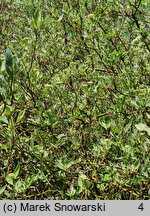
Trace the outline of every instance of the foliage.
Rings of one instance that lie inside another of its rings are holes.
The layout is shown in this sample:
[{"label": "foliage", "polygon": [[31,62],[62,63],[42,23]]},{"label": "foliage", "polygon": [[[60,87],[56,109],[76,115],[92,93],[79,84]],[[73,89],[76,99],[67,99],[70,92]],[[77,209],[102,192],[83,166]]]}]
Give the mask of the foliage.
[{"label": "foliage", "polygon": [[66,1],[42,0],[28,1],[24,0],[10,1],[6,0],[0,2],[1,15],[0,38],[1,36],[0,82],[0,199],[150,199],[150,94],[149,37],[148,11],[150,6],[147,0],[114,0],[108,1],[82,0]]}]

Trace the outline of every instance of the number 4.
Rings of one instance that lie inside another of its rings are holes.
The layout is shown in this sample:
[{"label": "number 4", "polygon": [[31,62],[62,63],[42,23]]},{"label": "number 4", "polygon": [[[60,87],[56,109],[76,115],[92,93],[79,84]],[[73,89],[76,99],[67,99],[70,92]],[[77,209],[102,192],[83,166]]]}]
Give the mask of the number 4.
[{"label": "number 4", "polygon": [[141,203],[138,208],[139,210],[143,211],[144,209],[143,203]]}]

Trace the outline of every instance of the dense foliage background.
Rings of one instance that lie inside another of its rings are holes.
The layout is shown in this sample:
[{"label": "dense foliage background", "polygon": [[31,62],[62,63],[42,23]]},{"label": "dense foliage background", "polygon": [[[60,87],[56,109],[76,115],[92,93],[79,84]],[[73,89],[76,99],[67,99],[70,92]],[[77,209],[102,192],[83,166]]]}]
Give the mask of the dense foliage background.
[{"label": "dense foliage background", "polygon": [[149,23],[149,13],[150,5],[147,0],[63,0],[33,0],[16,0],[12,1],[2,0],[0,4],[1,15],[0,34],[1,43],[0,47],[1,55],[0,63],[1,67],[0,78],[0,199],[150,199],[150,67],[148,63],[150,49],[149,45],[150,39],[148,34],[150,30]]}]

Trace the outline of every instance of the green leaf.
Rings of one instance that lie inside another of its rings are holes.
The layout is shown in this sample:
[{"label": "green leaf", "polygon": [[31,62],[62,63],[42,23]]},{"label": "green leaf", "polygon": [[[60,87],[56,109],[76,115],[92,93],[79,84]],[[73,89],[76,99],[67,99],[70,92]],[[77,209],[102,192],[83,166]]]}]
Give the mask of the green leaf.
[{"label": "green leaf", "polygon": [[25,181],[25,184],[27,190],[30,186],[31,186],[33,182],[37,181],[38,177],[38,175],[34,174],[32,176],[28,176]]},{"label": "green leaf", "polygon": [[5,52],[5,68],[7,72],[7,74],[8,74],[10,79],[12,79],[13,75],[13,55],[10,49],[8,47]]},{"label": "green leaf", "polygon": [[58,22],[59,22],[63,19],[63,15],[61,15],[57,21]]},{"label": "green leaf", "polygon": [[15,180],[19,174],[20,168],[20,164],[19,162],[15,168],[14,173],[13,171],[14,177]]},{"label": "green leaf", "polygon": [[101,126],[107,130],[109,127],[110,129],[111,123],[112,122],[110,122],[106,124],[105,122],[101,122],[101,124],[100,122]]},{"label": "green leaf", "polygon": [[21,181],[23,180],[18,179],[18,180],[15,184],[14,188],[17,192],[18,193],[24,193],[26,190],[25,182]]},{"label": "green leaf", "polygon": [[135,126],[139,131],[143,131],[147,132],[147,133],[150,137],[150,128],[146,125],[142,123],[138,123],[140,124],[136,124]]},{"label": "green leaf", "polygon": [[67,195],[71,197],[75,195],[76,191],[73,185],[71,185],[70,188],[70,190],[68,190]]},{"label": "green leaf", "polygon": [[34,20],[32,20],[30,24],[31,25],[31,29],[34,31],[36,28],[36,26]]},{"label": "green leaf", "polygon": [[58,161],[56,165],[57,167],[63,170],[65,170],[65,168],[64,163],[63,165],[61,161]]},{"label": "green leaf", "polygon": [[14,184],[13,179],[14,181],[14,174],[13,173],[9,173],[8,175],[7,173],[5,180],[6,180],[8,184],[13,185]]},{"label": "green leaf", "polygon": [[6,81],[4,76],[2,75],[0,75],[0,79],[4,82]]},{"label": "green leaf", "polygon": [[111,174],[106,174],[103,176],[103,180],[106,181],[107,181],[111,180],[112,176],[111,178]]},{"label": "green leaf", "polygon": [[146,113],[147,118],[150,119],[150,114]]},{"label": "green leaf", "polygon": [[0,190],[0,196],[5,190],[7,185],[3,186]]},{"label": "green leaf", "polygon": [[8,120],[7,120],[6,116],[2,115],[4,116],[0,116],[0,123],[3,123],[8,124]]},{"label": "green leaf", "polygon": [[12,67],[13,63],[13,56],[11,51],[8,47],[5,52],[5,60],[6,66],[11,67]]},{"label": "green leaf", "polygon": [[[5,61],[2,61],[1,68],[2,73],[4,70],[5,72],[6,67],[5,69]],[[2,78],[1,77],[1,79],[2,79]]]},{"label": "green leaf", "polygon": [[69,169],[74,163],[75,162],[71,161],[66,164],[65,165],[66,169]]},{"label": "green leaf", "polygon": [[37,10],[35,13],[35,18],[34,18],[36,26],[39,27],[40,27],[41,21],[41,14],[40,10]]},{"label": "green leaf", "polygon": [[25,114],[25,110],[21,110],[23,111],[20,111],[16,121],[17,124],[23,120],[21,119],[23,119]]},{"label": "green leaf", "polygon": [[80,188],[81,190],[83,187],[83,182],[81,177],[79,175],[78,181],[78,185]]}]

